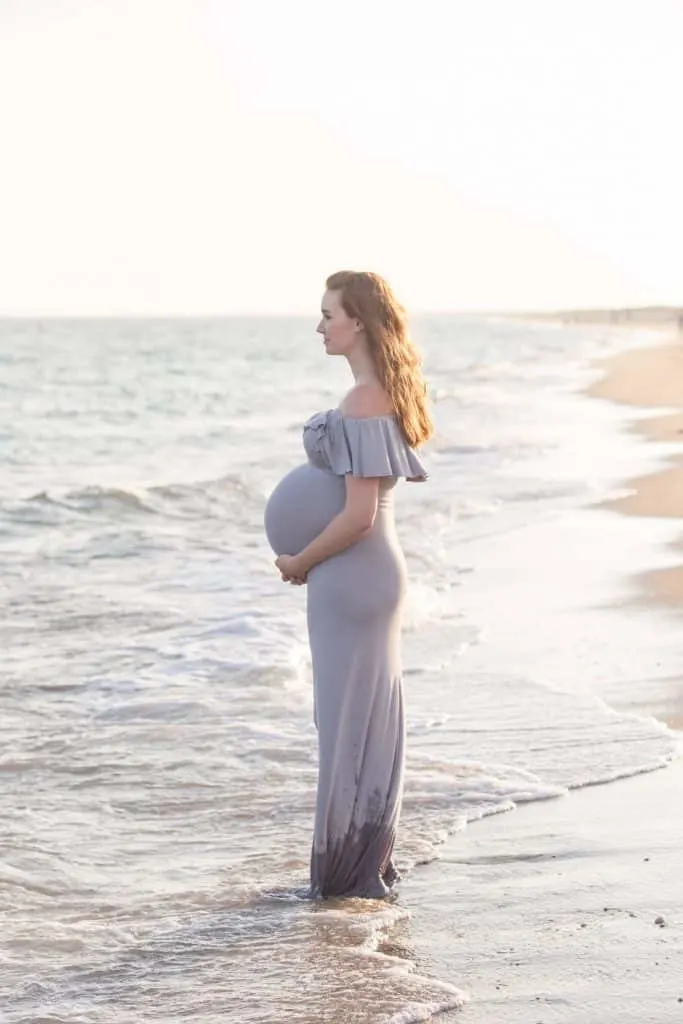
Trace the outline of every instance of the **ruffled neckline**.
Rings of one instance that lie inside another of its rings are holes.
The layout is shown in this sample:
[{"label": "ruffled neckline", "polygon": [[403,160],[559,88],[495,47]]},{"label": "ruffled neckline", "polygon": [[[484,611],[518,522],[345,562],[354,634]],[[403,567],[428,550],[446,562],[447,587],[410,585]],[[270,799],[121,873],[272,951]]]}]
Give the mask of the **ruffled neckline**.
[{"label": "ruffled neckline", "polygon": [[304,425],[304,435],[308,434],[313,448],[325,465],[338,475],[352,473],[357,476],[402,476],[409,480],[427,480],[427,473],[419,457],[405,439],[397,418],[393,413],[369,417],[348,417],[337,407],[313,414]]}]

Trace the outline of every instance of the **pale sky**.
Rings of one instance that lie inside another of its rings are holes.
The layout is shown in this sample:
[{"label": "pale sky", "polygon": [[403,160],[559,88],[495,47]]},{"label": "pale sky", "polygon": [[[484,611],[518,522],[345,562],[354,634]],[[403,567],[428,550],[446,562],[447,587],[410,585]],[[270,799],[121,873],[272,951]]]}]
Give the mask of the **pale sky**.
[{"label": "pale sky", "polygon": [[683,0],[257,0],[0,0],[0,314],[143,314],[316,313],[325,276],[338,269],[370,269],[386,275],[410,310],[500,310],[683,302]]}]

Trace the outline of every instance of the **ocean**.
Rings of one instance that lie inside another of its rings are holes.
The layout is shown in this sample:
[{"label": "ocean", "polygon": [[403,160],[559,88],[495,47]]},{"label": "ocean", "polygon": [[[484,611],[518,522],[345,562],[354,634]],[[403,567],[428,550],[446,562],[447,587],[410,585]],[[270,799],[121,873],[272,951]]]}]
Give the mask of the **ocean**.
[{"label": "ocean", "polygon": [[444,315],[413,318],[433,399],[436,435],[423,451],[430,477],[426,484],[399,483],[396,493],[397,523],[411,578],[403,641],[409,753],[397,860],[404,879],[390,901],[311,901],[305,898],[315,794],[316,746],[303,588],[282,585],[263,533],[263,508],[273,486],[303,458],[300,427],[312,413],[335,406],[352,382],[344,360],[326,357],[312,318],[0,320],[0,1018],[8,1024],[140,1024],[147,1021],[258,1024],[410,1024],[461,1004],[467,979],[421,973],[418,952],[391,939],[411,926],[401,895],[425,863],[437,861],[445,839],[486,816],[664,766],[677,749],[677,736],[650,713],[677,668],[678,625],[665,612],[636,601],[636,572],[675,563],[676,522],[619,516],[600,503],[625,491],[623,480],[661,467],[666,447],[638,439],[627,427],[641,412],[586,397],[583,390],[600,374],[594,362],[635,345],[655,344],[657,336],[614,328]]}]

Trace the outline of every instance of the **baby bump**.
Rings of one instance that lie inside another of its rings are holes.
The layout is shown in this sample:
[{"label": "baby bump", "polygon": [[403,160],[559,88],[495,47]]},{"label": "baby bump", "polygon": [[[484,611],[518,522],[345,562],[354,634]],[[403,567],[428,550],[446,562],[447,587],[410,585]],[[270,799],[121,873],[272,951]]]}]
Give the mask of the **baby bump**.
[{"label": "baby bump", "polygon": [[277,485],[271,494],[266,505],[264,516],[265,532],[270,545],[276,554],[297,554],[315,538],[343,508],[345,503],[345,485],[344,478],[317,468],[306,462],[288,473]]}]

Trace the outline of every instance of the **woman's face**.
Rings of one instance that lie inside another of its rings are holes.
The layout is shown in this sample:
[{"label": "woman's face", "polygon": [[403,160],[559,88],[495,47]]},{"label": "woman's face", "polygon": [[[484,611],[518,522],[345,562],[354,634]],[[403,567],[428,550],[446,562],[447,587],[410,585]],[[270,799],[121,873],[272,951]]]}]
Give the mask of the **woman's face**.
[{"label": "woman's face", "polygon": [[321,307],[322,316],[317,328],[317,332],[323,335],[326,352],[332,355],[347,355],[357,342],[363,329],[360,321],[347,315],[342,306],[340,292],[328,290],[323,297]]}]

